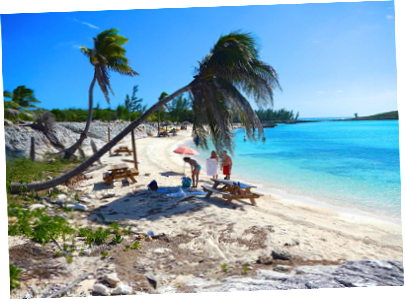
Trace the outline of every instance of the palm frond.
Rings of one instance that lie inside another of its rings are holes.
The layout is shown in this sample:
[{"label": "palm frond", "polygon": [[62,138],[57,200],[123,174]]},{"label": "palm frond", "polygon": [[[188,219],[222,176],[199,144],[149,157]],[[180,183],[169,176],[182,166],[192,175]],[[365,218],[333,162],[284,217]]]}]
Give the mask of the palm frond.
[{"label": "palm frond", "polygon": [[108,104],[109,104],[109,97],[108,90],[110,85],[109,84],[109,79],[108,72],[106,69],[99,65],[98,65],[96,66],[95,67],[95,75],[100,88],[104,95]]},{"label": "palm frond", "polygon": [[248,100],[239,92],[237,88],[230,83],[220,79],[216,79],[217,83],[222,92],[225,96],[228,102],[228,105],[233,108],[237,115],[241,121],[242,125],[245,127],[246,135],[249,139],[255,139],[255,135],[256,129],[258,132],[258,138],[260,139],[263,134],[264,134],[262,125],[256,113],[251,106]]},{"label": "palm frond", "polygon": [[274,89],[281,88],[278,80],[278,76],[274,68],[259,60],[257,45],[253,36],[249,33],[242,33],[238,31],[225,36],[221,36],[208,55],[200,62],[194,77],[193,86],[190,92],[192,96],[193,106],[195,113],[195,124],[193,128],[193,135],[199,137],[203,147],[206,147],[206,139],[210,134],[217,151],[225,147],[232,152],[233,144],[232,139],[233,135],[232,126],[232,110],[235,111],[245,128],[247,135],[250,139],[255,139],[255,132],[258,132],[259,138],[263,133],[263,128],[259,119],[248,101],[242,93],[251,98],[260,106],[272,105]]},{"label": "palm frond", "polygon": [[120,73],[122,75],[134,76],[139,74],[130,67],[128,59],[125,56],[126,50],[122,46],[130,40],[122,36],[118,35],[118,29],[112,28],[113,29],[106,30],[98,34],[96,38],[93,38],[94,44],[94,48],[90,49],[83,46],[80,48],[82,53],[89,58],[91,63],[95,68],[95,75],[98,83],[106,99],[107,103],[110,103],[109,94],[109,90],[114,96],[114,93],[110,85],[110,77],[108,71],[109,70]]}]

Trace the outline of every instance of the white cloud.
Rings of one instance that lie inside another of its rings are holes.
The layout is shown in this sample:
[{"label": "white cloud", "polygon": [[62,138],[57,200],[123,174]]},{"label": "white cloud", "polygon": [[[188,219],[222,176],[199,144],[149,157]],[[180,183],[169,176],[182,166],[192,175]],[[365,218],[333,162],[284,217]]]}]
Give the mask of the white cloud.
[{"label": "white cloud", "polygon": [[81,23],[87,25],[92,28],[98,29],[100,28],[92,24],[85,22],[83,22]]},{"label": "white cloud", "polygon": [[340,90],[337,90],[336,93],[342,93],[344,91]]},{"label": "white cloud", "polygon": [[387,14],[386,19],[394,19],[394,16],[388,15]]},{"label": "white cloud", "polygon": [[100,28],[92,24],[87,22],[83,22],[75,18],[73,18],[74,21],[88,26],[95,29],[99,29]]}]

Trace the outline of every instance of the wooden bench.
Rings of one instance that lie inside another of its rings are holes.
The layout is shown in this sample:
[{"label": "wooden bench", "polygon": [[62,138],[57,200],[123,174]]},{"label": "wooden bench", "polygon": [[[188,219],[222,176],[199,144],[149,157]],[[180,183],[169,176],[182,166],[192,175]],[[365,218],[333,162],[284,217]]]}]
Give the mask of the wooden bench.
[{"label": "wooden bench", "polygon": [[113,178],[112,180],[111,173],[107,172],[103,174],[103,180],[108,182],[112,182]]},{"label": "wooden bench", "polygon": [[205,192],[206,192],[210,193],[206,195],[205,198],[209,198],[210,197],[212,193],[225,195],[226,196],[232,196],[232,194],[230,194],[230,193],[215,189],[211,187],[203,186],[201,186]]},{"label": "wooden bench", "polygon": [[131,155],[133,151],[128,149],[128,147],[124,146],[119,147],[118,149],[114,150],[115,155],[118,155],[120,153],[126,153],[130,155]]},{"label": "wooden bench", "polygon": [[113,166],[108,170],[112,172],[107,172],[103,174],[103,179],[106,181],[108,185],[111,185],[115,179],[124,178],[130,178],[133,183],[137,182],[134,177],[135,175],[139,175],[139,172],[134,168],[129,169],[127,165],[125,164],[119,164]]},{"label": "wooden bench", "polygon": [[[208,192],[205,198],[209,198],[212,194],[212,193],[221,194],[223,198],[227,200],[226,205],[230,204],[233,199],[239,199],[248,198],[253,205],[257,205],[255,199],[264,195],[254,192],[250,192],[251,188],[255,188],[255,186],[229,180],[211,179],[214,183],[213,187],[202,186],[204,191]],[[225,185],[221,188],[216,188],[221,184]]]},{"label": "wooden bench", "polygon": [[130,174],[133,176],[138,176],[139,175],[139,171],[135,168],[130,168],[132,169],[129,169]]}]

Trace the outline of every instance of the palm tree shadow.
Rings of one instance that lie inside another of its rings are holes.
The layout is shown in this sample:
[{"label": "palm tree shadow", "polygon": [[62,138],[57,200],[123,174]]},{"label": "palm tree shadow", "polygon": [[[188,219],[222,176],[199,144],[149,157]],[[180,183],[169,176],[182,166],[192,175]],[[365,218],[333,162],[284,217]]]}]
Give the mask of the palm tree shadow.
[{"label": "palm tree shadow", "polygon": [[115,187],[114,183],[110,185],[108,185],[104,182],[97,182],[99,183],[94,183],[93,190],[94,191],[98,191],[112,189]]},{"label": "palm tree shadow", "polygon": [[173,176],[184,176],[184,174],[172,171],[167,171],[169,172],[163,172],[159,174],[166,177]]},{"label": "palm tree shadow", "polygon": [[88,217],[91,220],[97,222],[104,220],[108,222],[116,222],[132,220],[139,220],[144,219],[152,221],[157,220],[163,217],[171,217],[201,210],[209,206],[214,205],[224,210],[235,209],[242,207],[240,204],[235,204],[225,205],[225,200],[215,197],[207,199],[202,196],[188,196],[180,198],[170,198],[160,193],[148,190],[145,190],[124,196],[91,211]]}]

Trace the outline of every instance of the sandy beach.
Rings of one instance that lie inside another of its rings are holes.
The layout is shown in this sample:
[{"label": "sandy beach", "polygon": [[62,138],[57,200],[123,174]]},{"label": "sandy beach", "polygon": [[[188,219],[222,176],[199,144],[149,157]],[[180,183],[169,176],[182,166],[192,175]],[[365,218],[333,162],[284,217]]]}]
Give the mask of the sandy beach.
[{"label": "sandy beach", "polygon": [[[182,156],[173,152],[178,146],[190,143],[191,131],[179,131],[179,136],[167,138],[149,137],[136,140],[139,174],[136,178],[137,183],[118,179],[111,186],[104,183],[102,175],[113,165],[132,159],[132,156],[104,154],[99,169],[85,173],[87,179],[79,181],[73,191],[65,191],[69,195],[78,194],[86,210],[71,212],[65,217],[71,225],[96,229],[101,226],[108,227],[108,222],[116,222],[122,230],[131,227],[130,234],[123,235],[124,242],[117,245],[106,244],[90,247],[84,245],[84,239],[76,238],[73,262],[67,265],[63,256],[54,258],[53,244],[47,244],[46,249],[22,236],[8,236],[10,258],[14,262],[22,262],[25,267],[24,285],[13,291],[11,298],[22,298],[27,295],[48,296],[80,278],[79,289],[70,292],[67,296],[94,296],[95,287],[109,273],[116,273],[123,283],[135,288],[135,294],[149,293],[188,292],[211,291],[211,285],[221,285],[225,275],[242,282],[240,290],[250,289],[242,277],[255,277],[265,269],[280,269],[284,272],[303,265],[339,265],[346,261],[363,260],[390,260],[403,261],[403,245],[401,224],[369,216],[336,211],[326,207],[312,205],[272,194],[267,194],[256,200],[257,205],[253,206],[249,200],[235,200],[229,205],[218,195],[205,200],[204,195],[187,198],[168,196],[164,193],[147,190],[147,186],[152,180],[156,180],[160,188],[180,187],[184,168]],[[283,251],[293,257],[289,260],[274,260],[271,255],[274,250]],[[202,168],[199,186],[213,184]],[[159,283],[159,289],[153,290],[147,280],[146,275],[152,275]],[[56,214],[58,206],[54,201],[46,204],[48,214]],[[131,245],[138,240],[143,248],[137,250],[125,250],[124,245]],[[132,148],[130,135],[117,145]],[[25,254],[36,254],[36,260],[24,263],[27,259]],[[45,280],[38,279],[38,274],[45,273]],[[107,259],[100,255],[104,251],[108,252]],[[190,167],[186,166],[186,174],[190,177]],[[277,279],[285,274],[274,272]],[[248,272],[241,268],[249,266]],[[65,243],[59,238],[59,245]]]},{"label": "sandy beach", "polygon": [[[177,137],[164,138],[152,137],[136,140],[140,176],[136,178],[139,183],[126,185],[116,180],[111,188],[102,184],[102,170],[92,172],[93,179],[87,181],[81,189],[83,194],[90,193],[100,196],[107,191],[118,193],[119,197],[112,198],[93,203],[94,208],[103,205],[108,207],[102,212],[107,220],[123,222],[134,225],[140,231],[152,231],[156,233],[164,233],[171,236],[192,231],[199,232],[206,239],[193,241],[193,249],[209,249],[223,260],[231,262],[237,260],[251,260],[263,255],[268,255],[274,249],[283,249],[305,260],[359,260],[364,259],[403,260],[402,225],[367,216],[340,212],[324,207],[315,206],[284,198],[273,194],[265,195],[257,200],[257,206],[252,206],[248,200],[237,200],[225,207],[223,198],[213,196],[208,200],[198,196],[178,206],[158,203],[158,193],[156,198],[149,198],[146,202],[132,204],[133,200],[139,200],[140,191],[145,190],[152,180],[156,180],[159,186],[180,186],[184,166],[182,156],[172,152],[175,148],[190,141],[190,130],[180,131]],[[260,248],[254,251],[242,252],[238,244],[227,243],[218,237],[224,233],[230,238],[241,238],[253,229],[272,232],[265,236],[265,248]],[[102,159],[102,163],[110,166],[131,158],[125,155],[113,156],[106,154]],[[204,185],[211,185],[211,181],[204,171],[204,166],[200,176],[199,190]],[[131,147],[130,139],[127,139],[119,144]],[[190,167],[186,166],[186,174],[190,177]],[[161,174],[169,172],[179,174],[167,176]],[[114,212],[113,216],[108,212]]]}]

